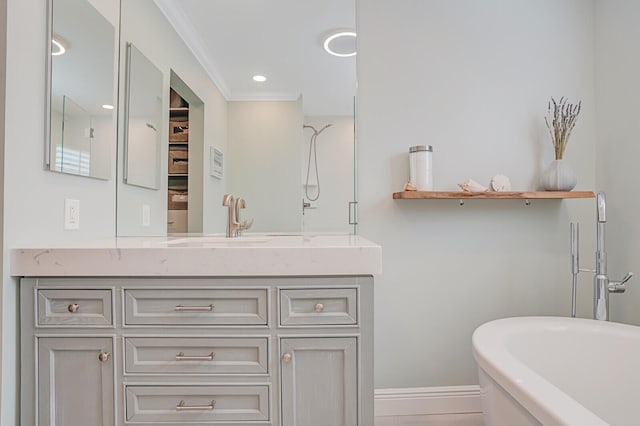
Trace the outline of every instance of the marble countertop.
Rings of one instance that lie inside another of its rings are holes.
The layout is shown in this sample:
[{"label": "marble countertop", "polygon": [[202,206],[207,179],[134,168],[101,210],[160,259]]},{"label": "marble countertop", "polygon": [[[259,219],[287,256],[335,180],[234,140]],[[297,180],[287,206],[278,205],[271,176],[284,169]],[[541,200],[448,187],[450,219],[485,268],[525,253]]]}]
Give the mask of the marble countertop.
[{"label": "marble countertop", "polygon": [[166,237],[125,237],[83,242],[16,248],[11,249],[10,271],[13,276],[204,276],[319,276],[342,275],[372,275],[381,273],[381,247],[357,235],[304,234],[300,235],[248,234],[241,237],[229,239],[215,235],[182,235]]}]

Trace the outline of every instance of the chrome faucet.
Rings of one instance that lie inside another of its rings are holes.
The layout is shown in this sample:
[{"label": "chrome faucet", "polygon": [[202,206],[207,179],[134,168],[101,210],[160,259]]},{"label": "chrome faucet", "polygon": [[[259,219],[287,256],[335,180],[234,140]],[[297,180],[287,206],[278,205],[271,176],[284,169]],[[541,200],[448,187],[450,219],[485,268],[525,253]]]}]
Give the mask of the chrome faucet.
[{"label": "chrome faucet", "polygon": [[246,204],[245,200],[242,198],[235,199],[231,194],[224,194],[222,205],[228,208],[227,223],[226,237],[231,238],[240,236],[242,231],[250,228],[253,224],[253,220],[249,221],[240,221],[240,209],[245,208]]},{"label": "chrome faucet", "polygon": [[597,197],[597,220],[596,253],[596,267],[594,281],[594,319],[609,321],[609,293],[624,293],[626,289],[625,283],[632,278],[633,274],[631,271],[620,281],[609,281],[607,274],[607,257],[605,247],[606,200],[604,192],[598,192]]},{"label": "chrome faucet", "polygon": [[609,281],[607,274],[607,256],[605,248],[606,201],[605,192],[598,192],[597,197],[597,229],[596,237],[595,270],[585,269],[580,269],[578,263],[578,247],[579,229],[577,224],[571,224],[571,248],[573,281],[572,296],[572,317],[576,317],[576,298],[577,276],[579,272],[594,272],[594,291],[593,314],[593,319],[609,321],[609,293],[624,293],[626,289],[625,283],[632,278],[633,274],[631,271],[620,281]]}]

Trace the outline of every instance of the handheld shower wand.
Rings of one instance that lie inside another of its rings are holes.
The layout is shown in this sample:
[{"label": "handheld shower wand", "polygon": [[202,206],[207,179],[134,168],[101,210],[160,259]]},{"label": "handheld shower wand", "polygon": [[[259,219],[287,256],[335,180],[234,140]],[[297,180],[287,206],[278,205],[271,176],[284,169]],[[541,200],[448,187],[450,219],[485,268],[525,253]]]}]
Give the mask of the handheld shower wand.
[{"label": "handheld shower wand", "polygon": [[[313,130],[313,134],[310,140],[308,163],[306,179],[305,186],[305,195],[309,201],[315,201],[319,199],[320,193],[320,187],[318,165],[317,158],[316,141],[319,134],[332,125],[333,124],[328,124],[318,130],[314,127],[310,125],[303,125],[303,129],[305,128],[309,128]],[[315,198],[311,197],[309,194],[309,179],[311,163],[312,150],[314,159],[315,167],[316,180],[318,188]]]}]

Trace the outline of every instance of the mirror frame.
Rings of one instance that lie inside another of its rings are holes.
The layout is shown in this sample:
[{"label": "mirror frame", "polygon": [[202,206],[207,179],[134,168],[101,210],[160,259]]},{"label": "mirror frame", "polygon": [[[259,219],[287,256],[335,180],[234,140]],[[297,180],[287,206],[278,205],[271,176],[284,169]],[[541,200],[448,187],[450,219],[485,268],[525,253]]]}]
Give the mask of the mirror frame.
[{"label": "mirror frame", "polygon": [[45,81],[45,93],[44,114],[45,118],[44,123],[44,139],[45,143],[43,155],[43,169],[47,171],[52,171],[50,166],[51,132],[51,120],[52,98],[51,89],[52,91],[52,51],[53,29],[53,0],[46,0],[46,7],[45,44],[46,48],[45,73],[44,77]]}]

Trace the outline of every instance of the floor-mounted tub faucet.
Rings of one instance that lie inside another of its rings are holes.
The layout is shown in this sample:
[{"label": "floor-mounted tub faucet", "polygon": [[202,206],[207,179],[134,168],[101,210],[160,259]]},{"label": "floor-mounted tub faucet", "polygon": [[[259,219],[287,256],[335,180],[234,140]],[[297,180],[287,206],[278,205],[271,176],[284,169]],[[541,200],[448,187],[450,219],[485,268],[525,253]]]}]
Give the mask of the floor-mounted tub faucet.
[{"label": "floor-mounted tub faucet", "polygon": [[247,220],[240,222],[240,209],[245,208],[246,204],[245,200],[242,198],[235,199],[231,194],[224,194],[222,205],[228,208],[226,238],[238,237],[242,231],[250,228],[253,222],[253,220],[249,222]]},{"label": "floor-mounted tub faucet", "polygon": [[597,225],[596,248],[596,267],[594,279],[594,319],[609,321],[609,293],[624,293],[626,289],[625,284],[634,274],[630,272],[620,281],[609,281],[607,274],[607,256],[605,248],[606,201],[604,192],[598,192],[597,197]]},{"label": "floor-mounted tub faucet", "polygon": [[578,224],[571,223],[571,248],[573,281],[572,292],[572,309],[571,316],[576,317],[576,302],[577,276],[579,272],[594,272],[594,287],[593,318],[597,320],[609,321],[609,293],[624,293],[626,289],[625,283],[631,279],[634,273],[630,272],[620,281],[609,281],[607,274],[607,257],[605,245],[606,203],[605,192],[598,192],[597,197],[597,229],[596,237],[595,270],[583,269],[579,268],[578,246],[579,238],[579,229]]}]

